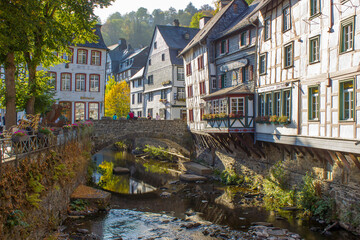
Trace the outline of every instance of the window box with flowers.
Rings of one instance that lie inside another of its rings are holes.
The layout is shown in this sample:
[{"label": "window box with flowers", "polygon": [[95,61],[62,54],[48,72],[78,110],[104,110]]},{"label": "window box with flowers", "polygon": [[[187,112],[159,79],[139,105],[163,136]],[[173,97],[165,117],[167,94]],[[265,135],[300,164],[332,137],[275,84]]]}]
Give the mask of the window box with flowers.
[{"label": "window box with flowers", "polygon": [[167,103],[167,99],[160,99],[159,102],[161,102],[165,104]]},{"label": "window box with flowers", "polygon": [[171,84],[171,81],[169,80],[165,81],[164,81],[161,83],[163,86]]},{"label": "window box with flowers", "polygon": [[264,115],[266,116],[259,116],[255,118],[255,122],[257,123],[264,124],[269,124],[270,122],[269,118],[271,117]]},{"label": "window box with flowers", "polygon": [[11,140],[15,143],[24,142],[22,141],[26,141],[30,138],[29,137],[27,134],[24,130],[19,130],[15,132],[14,132],[11,138]]}]

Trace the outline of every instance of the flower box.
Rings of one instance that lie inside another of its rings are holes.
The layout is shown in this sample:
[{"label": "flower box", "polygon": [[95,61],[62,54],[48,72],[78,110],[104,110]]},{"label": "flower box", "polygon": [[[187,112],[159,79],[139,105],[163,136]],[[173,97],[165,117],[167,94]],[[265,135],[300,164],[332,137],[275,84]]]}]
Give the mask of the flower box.
[{"label": "flower box", "polygon": [[12,142],[17,143],[26,141],[30,138],[26,135],[24,136],[21,136],[13,135],[11,138]]}]

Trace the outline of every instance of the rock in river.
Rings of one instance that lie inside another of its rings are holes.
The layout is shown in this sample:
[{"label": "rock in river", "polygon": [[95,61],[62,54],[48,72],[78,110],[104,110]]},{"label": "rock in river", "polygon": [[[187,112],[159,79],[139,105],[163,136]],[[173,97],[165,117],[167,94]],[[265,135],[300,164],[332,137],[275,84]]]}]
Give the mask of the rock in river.
[{"label": "rock in river", "polygon": [[126,174],[130,173],[130,170],[128,168],[116,167],[113,169],[113,173],[116,174]]},{"label": "rock in river", "polygon": [[184,174],[180,175],[180,180],[186,181],[189,182],[206,181],[207,179],[207,178],[202,176],[191,174]]}]

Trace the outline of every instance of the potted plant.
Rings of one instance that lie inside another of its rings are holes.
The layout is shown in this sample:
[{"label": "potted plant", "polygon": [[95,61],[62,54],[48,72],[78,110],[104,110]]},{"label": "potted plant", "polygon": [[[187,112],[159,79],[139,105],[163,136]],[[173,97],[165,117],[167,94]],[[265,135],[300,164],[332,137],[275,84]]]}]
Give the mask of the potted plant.
[{"label": "potted plant", "polygon": [[28,136],[26,132],[23,130],[19,130],[13,133],[11,138],[14,143],[16,143],[28,140]]},{"label": "potted plant", "polygon": [[218,114],[219,118],[226,118],[227,116],[227,114],[225,113],[220,113]]},{"label": "potted plant", "polygon": [[40,138],[45,138],[43,137],[49,136],[53,134],[53,131],[49,128],[45,127],[41,127],[38,131],[37,137],[38,136]]},{"label": "potted plant", "polygon": [[72,125],[68,124],[69,125],[64,125],[62,128],[64,133],[68,133],[67,132],[72,130]]}]

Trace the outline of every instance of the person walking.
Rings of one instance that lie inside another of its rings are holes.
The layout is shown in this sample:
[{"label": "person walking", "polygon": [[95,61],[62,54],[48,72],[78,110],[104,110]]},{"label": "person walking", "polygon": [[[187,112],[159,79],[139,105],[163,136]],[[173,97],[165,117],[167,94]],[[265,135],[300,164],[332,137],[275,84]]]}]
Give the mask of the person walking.
[{"label": "person walking", "polygon": [[156,120],[160,120],[160,117],[158,113],[156,113]]},{"label": "person walking", "polygon": [[117,117],[116,112],[113,116],[113,120],[117,120]]},{"label": "person walking", "polygon": [[151,113],[148,113],[147,118],[149,120],[153,119],[152,118],[150,114]]}]

